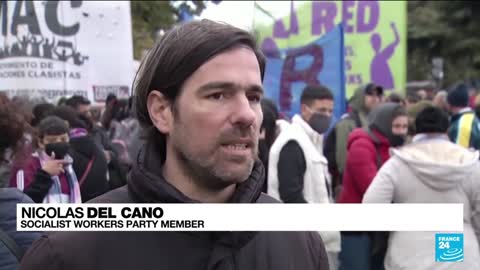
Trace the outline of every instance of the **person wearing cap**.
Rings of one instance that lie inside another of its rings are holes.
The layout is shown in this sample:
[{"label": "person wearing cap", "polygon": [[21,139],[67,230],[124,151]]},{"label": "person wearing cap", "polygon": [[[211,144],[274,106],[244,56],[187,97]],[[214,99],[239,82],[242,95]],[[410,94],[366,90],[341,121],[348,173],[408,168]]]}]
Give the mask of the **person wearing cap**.
[{"label": "person wearing cap", "polygon": [[390,232],[384,270],[416,269],[442,269],[449,270],[480,269],[480,253],[479,249],[480,229],[480,166],[478,151],[467,149],[451,142],[447,134],[449,123],[448,115],[439,108],[430,106],[422,110],[418,115],[415,121],[416,133],[412,143],[398,149],[392,149],[390,158],[382,167],[367,190],[363,198],[363,203],[460,203],[464,205],[464,251],[463,262],[450,263],[440,262],[435,262],[435,242],[434,232]]},{"label": "person wearing cap", "polygon": [[336,196],[340,189],[346,162],[347,154],[347,143],[349,134],[356,128],[365,127],[369,124],[367,119],[369,112],[373,110],[376,106],[382,102],[384,92],[381,86],[370,83],[358,88],[350,99],[349,102],[350,112],[343,115],[339,121],[335,125],[333,129],[327,137],[324,150],[324,154],[329,163],[329,170],[332,175]]},{"label": "person wearing cap", "polygon": [[[263,96],[262,81],[265,69],[265,58],[259,48],[253,35],[246,31],[227,24],[204,20],[188,22],[174,27],[158,40],[142,63],[134,84],[136,116],[148,134],[145,144],[132,165],[127,185],[96,198],[91,203],[249,203],[253,207],[259,203],[280,203],[262,192],[264,177],[264,167],[257,157],[259,136],[263,116],[260,103]],[[86,232],[59,232],[44,236],[30,248],[22,262],[20,269],[79,270],[135,269],[150,270],[165,269],[186,270],[202,269],[209,270],[231,269],[246,270],[282,270],[287,269],[328,270],[328,261],[322,238],[315,232],[281,232],[229,231],[226,227],[224,231],[214,231]]]},{"label": "person wearing cap", "polygon": [[480,121],[475,114],[475,112],[468,106],[469,98],[468,89],[465,84],[459,84],[451,90],[447,95],[447,99],[449,110],[452,115],[451,120],[451,124],[448,131],[448,135],[452,141],[464,147],[471,148],[480,149]]}]

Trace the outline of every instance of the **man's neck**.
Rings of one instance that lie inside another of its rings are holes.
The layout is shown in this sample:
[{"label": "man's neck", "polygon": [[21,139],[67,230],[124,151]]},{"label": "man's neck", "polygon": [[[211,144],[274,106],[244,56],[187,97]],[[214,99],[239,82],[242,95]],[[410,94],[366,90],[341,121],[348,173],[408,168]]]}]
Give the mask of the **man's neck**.
[{"label": "man's neck", "polygon": [[166,181],[168,182],[189,198],[204,203],[223,203],[228,201],[232,196],[237,185],[233,184],[221,190],[211,190],[206,187],[201,185],[202,181],[200,181],[193,176],[188,174],[188,172],[179,165],[179,159],[175,160],[172,156],[170,159],[167,155],[167,158],[162,169],[163,175]]}]

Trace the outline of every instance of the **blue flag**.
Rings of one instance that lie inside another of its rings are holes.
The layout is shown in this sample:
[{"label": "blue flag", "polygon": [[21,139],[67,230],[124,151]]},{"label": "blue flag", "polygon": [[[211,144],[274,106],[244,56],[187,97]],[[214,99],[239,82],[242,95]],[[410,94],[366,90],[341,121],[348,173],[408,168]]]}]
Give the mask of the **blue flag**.
[{"label": "blue flag", "polygon": [[295,114],[300,112],[300,99],[303,89],[307,84],[316,85],[322,85],[328,87],[334,95],[334,118],[339,119],[346,109],[345,80],[344,55],[344,42],[343,27],[339,25],[315,41],[305,46],[286,50],[277,50],[273,40],[268,45],[268,40],[265,41],[266,46],[262,46],[267,59],[266,69],[264,79],[265,97],[273,100],[277,105],[281,113],[290,118]]}]

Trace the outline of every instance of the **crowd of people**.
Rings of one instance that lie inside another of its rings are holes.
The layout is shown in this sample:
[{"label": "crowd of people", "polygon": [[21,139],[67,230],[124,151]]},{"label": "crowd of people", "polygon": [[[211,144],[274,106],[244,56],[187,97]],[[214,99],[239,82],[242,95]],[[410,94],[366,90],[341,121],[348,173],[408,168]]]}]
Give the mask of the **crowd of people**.
[{"label": "crowd of people", "polygon": [[[26,100],[0,95],[0,265],[0,269],[70,269],[315,269],[320,270],[480,269],[480,160],[480,94],[468,83],[460,83],[445,91],[410,93],[407,97],[384,90],[382,86],[369,83],[357,89],[348,102],[348,112],[333,123],[334,94],[323,85],[306,85],[301,96],[299,113],[289,119],[282,119],[274,102],[263,97],[262,82],[265,69],[265,59],[251,34],[231,26],[203,20],[183,24],[166,33],[154,46],[142,63],[134,84],[134,97],[123,101],[112,94],[107,97],[103,110],[92,108],[89,100],[79,95],[60,100],[57,104],[41,103],[25,106]],[[87,201],[101,203],[322,203],[464,203],[465,258],[463,263],[445,264],[434,262],[434,238],[431,232],[171,232],[58,232],[42,236],[42,232],[17,232],[14,211],[16,203],[82,203]]]},{"label": "crowd of people", "polygon": [[[24,233],[15,233],[15,202],[53,203],[79,203],[86,202],[109,191],[126,184],[126,176],[131,166],[130,156],[139,151],[141,141],[133,138],[140,138],[140,128],[132,113],[131,100],[120,100],[113,94],[108,97],[101,115],[96,108],[92,108],[89,100],[82,96],[74,96],[59,101],[57,105],[46,102],[31,100],[26,97],[15,97],[11,99],[0,93],[0,128],[1,132],[0,145],[0,196],[1,208],[0,227],[5,237],[9,235],[24,248],[28,246]],[[0,269],[13,269],[13,262],[7,263],[5,254],[10,252],[0,244]],[[29,245],[40,234],[31,234]]]},{"label": "crowd of people", "polygon": [[275,121],[277,125],[273,132],[278,135],[268,150],[268,185],[266,189],[269,195],[286,203],[463,203],[465,207],[465,263],[442,265],[433,260],[435,240],[431,233],[421,232],[319,232],[325,244],[331,270],[430,269],[480,269],[479,241],[480,237],[480,182],[480,163],[478,151],[480,147],[480,94],[467,83],[458,83],[447,91],[435,91],[430,98],[424,91],[410,94],[405,99],[397,93],[386,94],[382,86],[371,83],[358,88],[349,101],[349,110],[336,123],[331,123],[334,104],[333,94],[326,87],[309,85],[304,90],[301,97],[301,111],[292,118],[291,123],[286,125],[284,120],[263,119],[266,121]]}]

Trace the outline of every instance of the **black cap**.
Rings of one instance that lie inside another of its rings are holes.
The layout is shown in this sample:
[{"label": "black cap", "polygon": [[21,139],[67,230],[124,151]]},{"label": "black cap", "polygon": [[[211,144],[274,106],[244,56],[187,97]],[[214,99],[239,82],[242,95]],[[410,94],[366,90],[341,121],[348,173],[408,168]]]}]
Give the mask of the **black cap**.
[{"label": "black cap", "polygon": [[447,102],[452,106],[459,107],[467,107],[469,101],[468,88],[466,85],[462,83],[453,88],[448,94],[447,98]]}]

